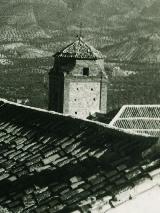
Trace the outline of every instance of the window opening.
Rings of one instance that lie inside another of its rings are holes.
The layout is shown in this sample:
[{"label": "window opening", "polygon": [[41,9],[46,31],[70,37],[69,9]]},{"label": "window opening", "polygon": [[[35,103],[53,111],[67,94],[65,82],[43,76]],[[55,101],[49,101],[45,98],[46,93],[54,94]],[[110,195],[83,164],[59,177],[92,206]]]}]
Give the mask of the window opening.
[{"label": "window opening", "polygon": [[89,68],[85,67],[84,69],[83,67],[83,76],[89,76]]}]

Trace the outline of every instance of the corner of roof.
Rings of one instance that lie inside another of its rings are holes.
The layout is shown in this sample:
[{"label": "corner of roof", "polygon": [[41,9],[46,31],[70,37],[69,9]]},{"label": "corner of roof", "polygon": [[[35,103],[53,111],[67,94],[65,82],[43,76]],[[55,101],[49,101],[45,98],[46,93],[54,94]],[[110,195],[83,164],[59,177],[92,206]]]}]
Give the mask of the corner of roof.
[{"label": "corner of roof", "polygon": [[123,105],[119,111],[109,124],[110,127],[114,127],[114,124],[119,117],[126,108],[126,107],[130,105]]}]

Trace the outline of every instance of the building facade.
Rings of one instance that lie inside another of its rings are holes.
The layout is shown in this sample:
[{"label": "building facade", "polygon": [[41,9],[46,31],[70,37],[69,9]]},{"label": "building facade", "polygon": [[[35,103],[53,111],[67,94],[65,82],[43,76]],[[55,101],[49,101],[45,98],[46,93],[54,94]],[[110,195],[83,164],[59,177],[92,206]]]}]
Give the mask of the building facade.
[{"label": "building facade", "polygon": [[107,113],[107,77],[104,70],[104,61],[103,57],[101,53],[91,46],[84,42],[82,38],[77,38],[79,39],[69,45],[64,49],[54,55],[55,60],[54,65],[49,74],[49,110],[51,110],[62,113],[77,116],[83,118],[87,118],[91,114],[96,112]]}]

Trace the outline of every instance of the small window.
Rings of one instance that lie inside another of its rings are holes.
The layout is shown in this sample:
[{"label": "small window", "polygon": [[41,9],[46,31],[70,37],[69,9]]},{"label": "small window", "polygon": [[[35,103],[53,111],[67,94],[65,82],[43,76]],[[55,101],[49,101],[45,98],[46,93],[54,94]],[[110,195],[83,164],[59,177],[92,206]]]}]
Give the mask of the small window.
[{"label": "small window", "polygon": [[77,99],[74,99],[74,101],[77,101]]},{"label": "small window", "polygon": [[80,88],[77,88],[77,92],[79,89]]},{"label": "small window", "polygon": [[91,91],[93,91],[93,88],[91,88]]},{"label": "small window", "polygon": [[94,101],[97,101],[95,100],[97,99],[93,98]]},{"label": "small window", "polygon": [[77,112],[74,113],[77,115]]},{"label": "small window", "polygon": [[83,68],[83,76],[89,76],[89,68],[85,67],[87,68]]}]

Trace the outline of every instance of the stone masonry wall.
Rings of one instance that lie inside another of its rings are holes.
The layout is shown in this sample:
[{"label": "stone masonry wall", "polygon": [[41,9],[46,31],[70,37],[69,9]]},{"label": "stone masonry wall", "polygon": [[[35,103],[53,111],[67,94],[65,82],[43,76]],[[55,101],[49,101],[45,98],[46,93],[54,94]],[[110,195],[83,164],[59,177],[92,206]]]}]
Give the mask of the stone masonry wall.
[{"label": "stone masonry wall", "polygon": [[77,117],[85,118],[89,116],[91,112],[91,114],[99,111],[100,103],[100,82],[70,82],[69,91],[69,98],[68,96],[69,104],[69,114],[79,116]]},{"label": "stone masonry wall", "polygon": [[[104,60],[88,60],[58,59],[55,64],[56,78],[50,82],[50,84],[54,83],[54,89],[53,93],[57,93],[56,97],[57,101],[54,98],[54,102],[58,102],[59,104],[51,102],[58,107],[57,112],[61,112],[61,100],[63,100],[63,106],[62,112],[65,114],[69,114],[83,118],[87,118],[91,114],[97,112],[101,112],[106,113],[107,109],[107,82],[104,78],[103,74],[104,70]],[[57,78],[60,74],[61,76],[63,72],[64,79],[63,84],[64,82],[64,92],[61,91],[62,86],[60,85],[61,79]],[[89,76],[83,76],[83,68],[89,68]],[[49,96],[51,97],[55,97],[54,95]],[[62,95],[64,97],[58,97]]]},{"label": "stone masonry wall", "polygon": [[104,64],[103,60],[76,60],[76,63],[74,68],[71,72],[72,75],[75,76],[83,76],[83,68],[89,68],[89,76],[95,76],[100,75],[100,74],[104,69]]}]

